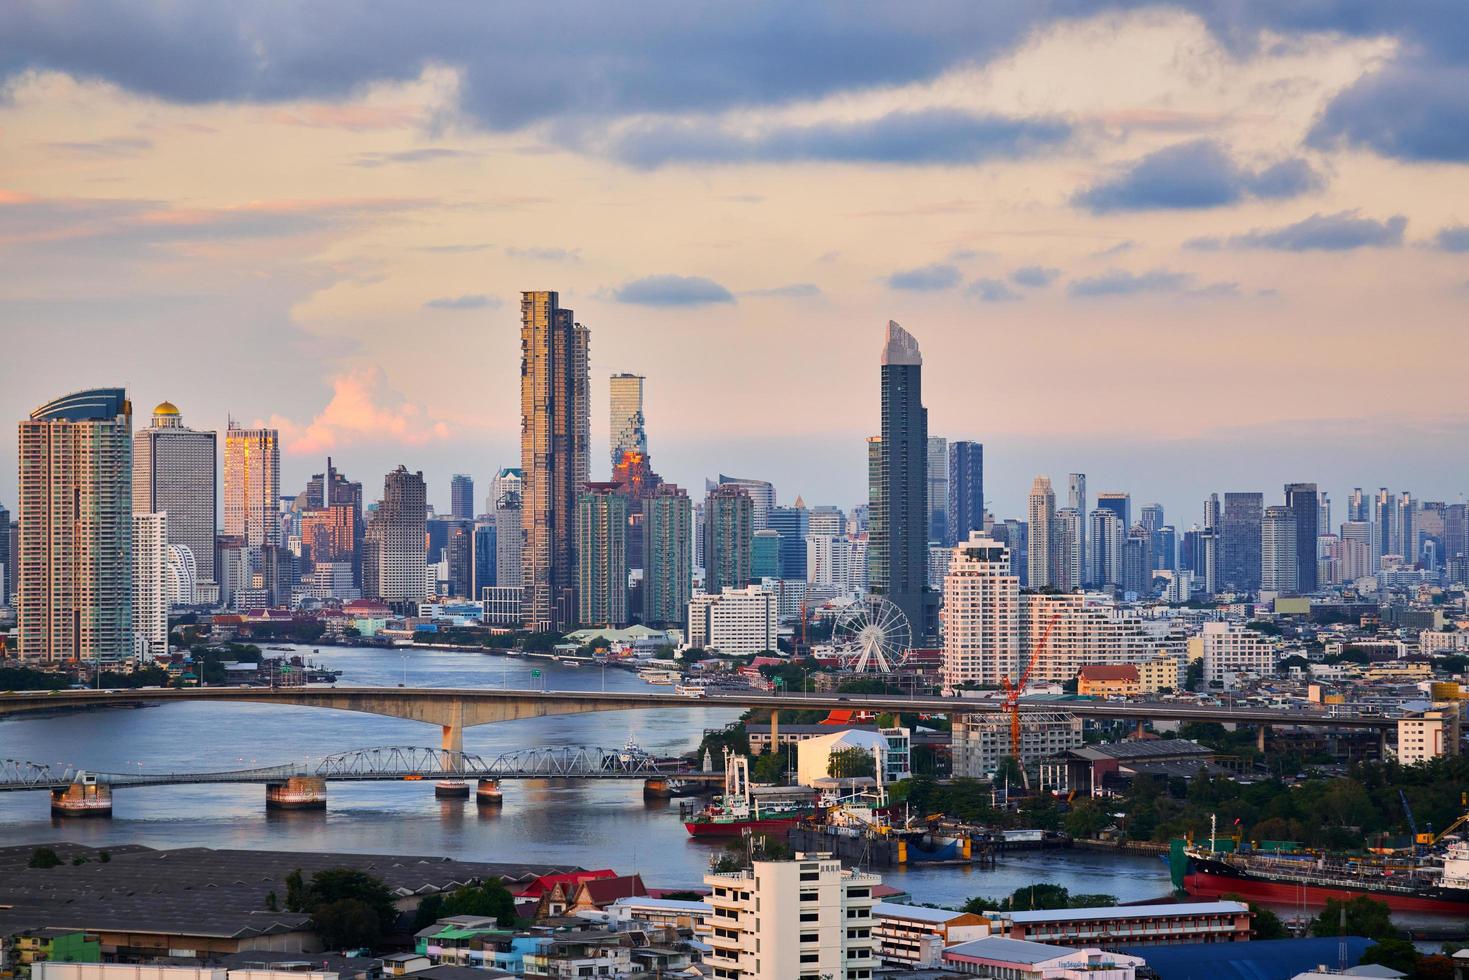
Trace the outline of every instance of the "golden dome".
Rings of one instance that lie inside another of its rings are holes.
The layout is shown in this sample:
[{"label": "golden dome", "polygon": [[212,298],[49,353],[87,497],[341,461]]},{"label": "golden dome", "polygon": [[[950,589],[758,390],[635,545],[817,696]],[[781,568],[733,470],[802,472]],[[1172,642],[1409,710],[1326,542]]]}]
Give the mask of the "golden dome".
[{"label": "golden dome", "polygon": [[168,401],[163,401],[153,410],[153,415],[158,416],[178,416],[181,414],[179,410],[175,405]]}]

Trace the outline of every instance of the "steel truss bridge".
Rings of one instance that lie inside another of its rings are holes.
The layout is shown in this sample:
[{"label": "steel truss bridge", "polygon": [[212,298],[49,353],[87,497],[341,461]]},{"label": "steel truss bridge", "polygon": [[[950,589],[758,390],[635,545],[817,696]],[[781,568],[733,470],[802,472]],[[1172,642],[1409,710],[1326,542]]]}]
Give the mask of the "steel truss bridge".
[{"label": "steel truss bridge", "polygon": [[465,752],[421,747],[392,746],[354,750],[328,756],[315,763],[294,763],[230,771],[149,773],[141,772],[108,773],[8,759],[0,760],[0,791],[51,790],[64,789],[78,782],[93,782],[114,788],[195,784],[278,783],[294,777],[315,777],[330,781],[366,781],[554,779],[664,779],[674,782],[721,782],[724,774],[692,770],[684,762],[593,746],[573,746],[519,750],[489,758]]}]

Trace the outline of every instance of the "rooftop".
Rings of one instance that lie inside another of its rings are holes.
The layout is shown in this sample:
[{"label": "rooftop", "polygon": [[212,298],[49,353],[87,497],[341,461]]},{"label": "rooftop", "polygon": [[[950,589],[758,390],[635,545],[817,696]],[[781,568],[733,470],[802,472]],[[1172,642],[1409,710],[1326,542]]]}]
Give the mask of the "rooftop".
[{"label": "rooftop", "polygon": [[[1338,963],[1338,937],[1262,940],[1238,943],[1204,943],[1121,948],[1121,952],[1143,957],[1161,980],[1192,980],[1206,973],[1213,980],[1288,980],[1300,973],[1313,971],[1320,963]],[[1349,965],[1356,965],[1371,941],[1360,937],[1345,937]]]},{"label": "rooftop", "polygon": [[1158,916],[1173,916],[1239,913],[1249,912],[1246,903],[1229,901],[1212,902],[1152,904],[1144,905],[1007,912],[1002,915],[1015,923],[1047,922],[1058,920],[1077,921],[1090,921]]},{"label": "rooftop", "polygon": [[1217,754],[1212,749],[1186,739],[1154,739],[1152,740],[1126,741],[1085,746],[1071,751],[1071,756],[1093,760],[1107,759],[1116,760],[1143,760],[1150,757],[1154,759],[1163,757],[1189,755],[1205,756]]},{"label": "rooftop", "polygon": [[983,939],[973,940],[948,947],[944,955],[955,954],[959,956],[998,960],[1015,963],[1034,964],[1077,953],[1076,948],[1037,943],[1000,937],[988,937]]},{"label": "rooftop", "polygon": [[878,902],[873,906],[872,913],[875,917],[897,918],[941,924],[966,913],[952,910],[885,902]]}]

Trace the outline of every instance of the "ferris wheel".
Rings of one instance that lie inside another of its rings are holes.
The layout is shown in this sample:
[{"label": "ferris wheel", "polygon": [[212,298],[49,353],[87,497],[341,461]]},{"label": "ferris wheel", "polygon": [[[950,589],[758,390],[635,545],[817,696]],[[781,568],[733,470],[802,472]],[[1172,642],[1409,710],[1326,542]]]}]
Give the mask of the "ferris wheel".
[{"label": "ferris wheel", "polygon": [[905,615],[894,603],[880,596],[868,595],[853,602],[842,611],[835,622],[832,640],[834,646],[841,651],[856,672],[890,672],[911,644],[911,627]]}]

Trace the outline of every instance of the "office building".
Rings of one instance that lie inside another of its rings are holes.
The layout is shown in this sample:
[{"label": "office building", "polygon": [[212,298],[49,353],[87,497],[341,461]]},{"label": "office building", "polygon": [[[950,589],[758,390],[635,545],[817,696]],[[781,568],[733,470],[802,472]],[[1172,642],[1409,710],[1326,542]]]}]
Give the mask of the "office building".
[{"label": "office building", "polygon": [[661,484],[644,502],[642,527],[644,563],[642,589],[642,619],[645,624],[679,624],[685,622],[692,589],[693,549],[693,509],[687,493],[673,484]]},{"label": "office building", "polygon": [[1152,587],[1151,534],[1145,526],[1139,524],[1130,529],[1123,543],[1122,570],[1121,586],[1123,591],[1139,596],[1150,595]]},{"label": "office building", "polygon": [[1202,658],[1203,678],[1206,685],[1213,688],[1234,689],[1253,679],[1273,675],[1277,660],[1275,641],[1263,634],[1237,625],[1220,622],[1206,622],[1200,635],[1189,641],[1190,659]]},{"label": "office building", "polygon": [[168,545],[164,574],[164,590],[165,600],[168,607],[194,605],[198,600],[199,585],[196,562],[192,553],[187,547],[180,545]]},{"label": "office building", "polygon": [[716,484],[710,489],[704,505],[704,592],[717,594],[727,588],[742,588],[752,580],[753,566],[753,503],[746,487],[738,482]]},{"label": "office building", "polygon": [[1414,499],[1409,492],[1403,490],[1396,502],[1393,553],[1400,555],[1409,566],[1417,564],[1420,559],[1419,536],[1417,522],[1417,507]]},{"label": "office building", "polygon": [[473,525],[472,540],[472,570],[471,595],[477,598],[482,597],[485,588],[497,585],[498,581],[496,573],[498,556],[497,537],[497,526],[491,518],[478,521]]},{"label": "office building", "polygon": [[246,547],[258,548],[279,543],[280,451],[278,430],[267,428],[242,428],[231,419],[227,426],[224,462],[224,514],[223,533],[242,538]]},{"label": "office building", "polygon": [[615,470],[627,452],[646,457],[648,450],[643,403],[644,376],[626,373],[611,375],[609,386],[610,413],[609,432],[611,451],[611,465]]},{"label": "office building", "polygon": [[589,483],[578,498],[577,530],[579,623],[584,626],[619,628],[628,624],[628,569],[627,562],[628,500],[613,483]]},{"label": "office building", "polygon": [[829,505],[819,505],[809,509],[807,521],[807,534],[819,536],[842,536],[846,534],[847,518],[839,508]]},{"label": "office building", "polygon": [[895,322],[889,321],[880,364],[882,433],[869,451],[869,494],[873,528],[870,539],[870,590],[892,601],[908,619],[914,644],[919,646],[937,635],[937,595],[926,588],[928,525],[927,414],[921,399],[922,358],[916,339]]},{"label": "office building", "polygon": [[1218,571],[1219,585],[1222,590],[1250,593],[1258,592],[1261,582],[1261,539],[1264,504],[1262,494],[1250,492],[1227,492],[1224,496],[1224,503],[1219,526],[1219,550]]},{"label": "office building", "polygon": [[878,963],[872,929],[873,890],[882,882],[879,876],[845,869],[829,854],[796,852],[794,861],[754,861],[750,868],[728,873],[712,872],[703,878],[711,893],[704,899],[712,908],[713,931],[706,962],[719,980],[868,980]]},{"label": "office building", "polygon": [[1098,507],[1089,514],[1089,534],[1088,557],[1091,564],[1089,582],[1091,586],[1113,590],[1121,586],[1123,574],[1123,551],[1126,538],[1126,531],[1115,509]]},{"label": "office building", "polygon": [[948,543],[952,545],[968,540],[973,531],[984,531],[983,447],[981,443],[970,441],[954,441],[949,444],[949,464],[948,473],[949,501],[947,512],[949,527]]},{"label": "office building", "polygon": [[167,513],[168,543],[186,546],[193,555],[201,583],[214,583],[214,537],[218,529],[217,498],[217,455],[216,432],[198,431],[184,427],[179,409],[166,400],[155,408],[149,428],[140,430],[133,436],[132,508],[135,513]]},{"label": "office building", "polygon": [[439,594],[459,598],[470,598],[474,596],[474,538],[475,528],[472,520],[450,520],[448,524],[445,542],[441,553],[444,573],[444,587],[433,590]]},{"label": "office building", "polygon": [[744,656],[777,650],[778,596],[755,585],[737,589],[729,588],[717,594],[705,592],[692,594],[688,608],[688,642],[691,647],[716,650],[727,656]]},{"label": "office building", "polygon": [[1161,504],[1155,503],[1142,505],[1138,523],[1150,532],[1155,531],[1163,526],[1165,522],[1164,508]]},{"label": "office building", "polygon": [[1070,473],[1068,477],[1067,507],[1075,511],[1081,524],[1077,544],[1076,562],[1079,569],[1079,578],[1075,581],[1078,586],[1091,585],[1087,545],[1089,536],[1087,524],[1088,506],[1086,475],[1082,473]]},{"label": "office building", "polygon": [[1084,577],[1082,571],[1083,542],[1085,537],[1081,513],[1071,506],[1056,509],[1051,537],[1055,569],[1054,587],[1062,591],[1071,591],[1082,587]]},{"label": "office building", "polygon": [[1153,569],[1158,570],[1176,571],[1178,567],[1177,555],[1178,549],[1178,539],[1177,532],[1173,525],[1165,524],[1152,532],[1152,553]]},{"label": "office building", "polygon": [[1361,487],[1355,487],[1348,499],[1346,520],[1357,522],[1370,522],[1372,517],[1371,510],[1371,499],[1366,495]]},{"label": "office building", "polygon": [[1028,576],[1028,588],[1048,588],[1054,585],[1057,571],[1053,553],[1055,497],[1049,477],[1038,476],[1034,479],[1028,499],[1029,550],[1027,558]]},{"label": "office building", "polygon": [[19,656],[25,660],[82,662],[113,666],[129,658],[133,650],[132,595],[131,405],[122,387],[73,392],[37,408],[19,427],[19,465],[17,597]]},{"label": "office building", "polygon": [[1096,509],[1108,510],[1113,512],[1121,523],[1124,533],[1132,527],[1130,494],[1123,492],[1102,492],[1097,495]]},{"label": "office building", "polygon": [[1394,499],[1388,488],[1382,486],[1372,500],[1372,519],[1375,537],[1375,557],[1378,568],[1383,555],[1401,555],[1396,549],[1396,543],[1399,537],[1397,530],[1398,522],[1398,514]]},{"label": "office building", "polygon": [[1296,538],[1295,553],[1296,576],[1293,591],[1303,594],[1313,593],[1318,589],[1317,576],[1318,539],[1322,533],[1321,522],[1321,496],[1315,483],[1291,483],[1284,486],[1285,505],[1294,516]]},{"label": "office building", "polygon": [[364,593],[401,607],[427,600],[428,594],[426,550],[427,520],[426,488],[421,471],[412,473],[401,465],[385,476],[383,500],[368,526],[366,546],[377,579],[371,591],[364,582]]},{"label": "office building", "polygon": [[168,603],[167,591],[169,548],[167,537],[167,514],[135,511],[132,516],[132,603],[134,656],[143,661],[168,655]]},{"label": "office building", "polygon": [[1340,584],[1350,583],[1373,574],[1373,529],[1370,521],[1349,520],[1341,525],[1337,548],[1337,574]]},{"label": "office building", "polygon": [[[1271,506],[1265,508],[1262,520],[1262,566],[1260,590],[1287,595],[1297,594],[1300,571],[1298,564],[1298,526],[1296,513],[1289,506]],[[1315,561],[1314,533],[1311,561],[1314,570]]]},{"label": "office building", "polygon": [[0,504],[0,608],[9,607],[10,598],[14,590],[15,562],[11,559],[12,531],[9,510]]},{"label": "office building", "polygon": [[752,539],[751,556],[751,580],[755,582],[780,578],[780,550],[781,534],[775,530],[767,528],[754,533]]},{"label": "office building", "polygon": [[822,591],[830,590],[834,596],[865,591],[865,563],[859,552],[865,542],[842,536],[812,535],[807,538],[808,568],[807,580],[813,590]]},{"label": "office building", "polygon": [[949,451],[947,438],[930,436],[927,442],[927,467],[929,524],[928,541],[942,545],[949,544],[949,521],[948,517],[949,495]]},{"label": "office building", "polygon": [[776,531],[780,535],[778,547],[778,577],[787,580],[805,580],[807,576],[806,561],[806,538],[810,532],[809,512],[799,496],[794,505],[789,507],[775,507],[770,510],[767,520],[767,529]]},{"label": "office building", "polygon": [[768,525],[769,513],[775,506],[775,490],[771,482],[755,479],[733,477],[721,474],[716,481],[706,480],[706,496],[720,486],[731,486],[744,490],[752,503],[752,531],[764,529]]},{"label": "office building", "polygon": [[451,515],[454,519],[468,521],[473,520],[475,516],[474,495],[474,484],[471,476],[464,474],[453,474],[451,478]]},{"label": "office building", "polygon": [[571,623],[577,615],[576,588],[575,518],[578,494],[587,481],[589,426],[588,383],[589,329],[575,322],[572,310],[560,308],[558,294],[553,291],[522,292],[521,458],[523,546],[521,562],[526,594],[523,608],[528,629],[546,631]]}]

